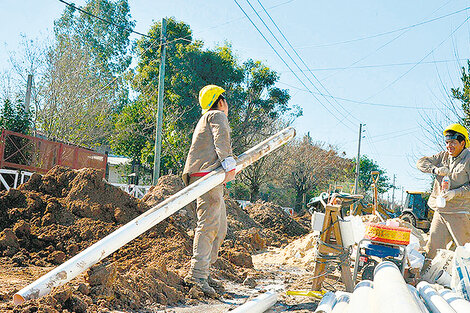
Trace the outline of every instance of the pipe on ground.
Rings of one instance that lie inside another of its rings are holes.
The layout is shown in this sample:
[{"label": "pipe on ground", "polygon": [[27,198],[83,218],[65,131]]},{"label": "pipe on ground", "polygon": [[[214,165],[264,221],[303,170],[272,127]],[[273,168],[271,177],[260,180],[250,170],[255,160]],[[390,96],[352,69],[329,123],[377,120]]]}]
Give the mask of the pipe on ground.
[{"label": "pipe on ground", "polygon": [[417,289],[420,295],[424,300],[426,307],[433,313],[457,313],[444,298],[440,296],[434,288],[428,283],[424,281],[422,281],[417,285]]},{"label": "pipe on ground", "polygon": [[336,302],[336,297],[335,293],[331,292],[326,292],[323,296],[314,313],[331,313]]},{"label": "pipe on ground", "polygon": [[451,290],[447,289],[443,289],[438,291],[438,292],[449,304],[457,313],[469,313],[470,311],[470,302],[464,299],[455,293]]},{"label": "pipe on ground", "polygon": [[336,302],[331,313],[344,313],[348,312],[348,307],[351,295],[350,293],[342,292],[338,292],[338,291],[335,293],[336,297]]},{"label": "pipe on ground", "polygon": [[372,300],[373,286],[373,282],[369,280],[363,280],[357,284],[350,298],[347,313],[375,313],[371,304]]},{"label": "pipe on ground", "polygon": [[389,261],[383,261],[374,269],[374,301],[373,299],[374,312],[389,313],[422,313],[420,307],[411,293],[408,288],[397,265]]},{"label": "pipe on ground", "polygon": [[[48,294],[53,288],[64,284],[69,281],[143,233],[179,210],[200,196],[222,183],[225,178],[225,173],[222,167],[220,167],[210,173],[149,210],[94,244],[53,270],[38,279],[15,294],[13,298],[14,304],[20,304],[27,300],[38,298]],[[293,127],[289,127],[255,146],[239,156],[237,162],[236,171],[238,172],[249,165],[276,149],[290,140],[295,136],[295,131]]]},{"label": "pipe on ground", "polygon": [[277,292],[267,292],[251,300],[229,312],[232,313],[263,313],[274,305],[277,301]]},{"label": "pipe on ground", "polygon": [[410,291],[414,297],[416,302],[418,303],[423,313],[430,313],[428,309],[426,307],[424,303],[421,299],[418,290],[413,286],[408,284],[407,286]]}]

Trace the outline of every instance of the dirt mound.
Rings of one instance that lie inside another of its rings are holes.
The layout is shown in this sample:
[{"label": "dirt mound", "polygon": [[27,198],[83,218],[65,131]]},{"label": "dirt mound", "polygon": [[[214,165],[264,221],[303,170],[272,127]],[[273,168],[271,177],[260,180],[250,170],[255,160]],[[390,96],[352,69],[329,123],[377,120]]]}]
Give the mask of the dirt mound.
[{"label": "dirt mound", "polygon": [[268,244],[275,246],[280,246],[288,243],[292,239],[306,234],[310,231],[308,228],[303,226],[296,221],[285,211],[279,206],[272,203],[259,200],[251,206],[247,207],[248,214],[253,220],[263,228],[268,240]]}]

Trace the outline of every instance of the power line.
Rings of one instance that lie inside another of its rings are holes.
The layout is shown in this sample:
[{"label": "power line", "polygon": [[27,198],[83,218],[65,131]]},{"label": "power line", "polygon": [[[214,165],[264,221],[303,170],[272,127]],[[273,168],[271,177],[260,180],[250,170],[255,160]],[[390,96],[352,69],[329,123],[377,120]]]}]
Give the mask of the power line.
[{"label": "power line", "polygon": [[470,18],[470,16],[469,16],[455,29],[453,30],[449,36],[442,41],[428,53],[416,63],[409,69],[401,75],[386,86],[374,94],[363,100],[366,101],[374,97],[393,85],[402,78],[410,72],[416,67],[437,49],[445,42],[450,38],[452,37],[454,33],[462,27]]},{"label": "power line", "polygon": [[[359,66],[341,67],[319,68],[309,68],[308,71],[329,71],[338,70],[353,69],[376,68],[391,67],[400,66],[413,65],[417,63],[415,62],[405,62],[401,63],[395,63],[383,64],[367,65]],[[421,66],[423,64],[429,64],[433,65],[441,63],[453,63],[462,61],[466,61],[470,59],[470,57],[468,58],[462,58],[450,60],[440,60],[421,62]]]},{"label": "power line", "polygon": [[[394,108],[405,109],[426,110],[439,110],[438,108],[428,107],[421,107],[415,106],[417,107],[402,105],[395,105],[387,104],[375,103],[363,101],[359,101],[340,97],[336,96],[325,95],[323,96],[331,97],[336,99],[354,103],[373,106],[387,107]],[[290,87],[300,91],[308,92],[307,90],[282,82],[277,82],[279,83]]]},{"label": "power line", "polygon": [[420,26],[429,23],[448,17],[462,12],[466,10],[470,9],[470,6],[465,8],[457,11],[441,16],[428,20],[418,23],[390,31],[380,33],[373,35],[342,41],[332,43],[313,45],[298,47],[296,48],[301,49],[310,48],[323,47],[332,46],[336,45],[343,44],[360,41],[374,38],[406,30]]},{"label": "power line", "polygon": [[[278,31],[282,36],[292,50],[302,63],[308,71],[309,67],[308,66],[303,59],[296,50],[291,44],[290,42],[283,33],[271,16],[267,11],[262,4],[260,0],[258,0],[258,2],[264,11]],[[360,120],[356,118],[347,110],[334,98],[332,96],[328,90],[318,79],[314,73],[310,71],[313,77],[334,101],[353,118],[360,122]],[[320,92],[303,71],[302,72],[309,82],[316,88],[318,92]],[[323,97],[331,104],[325,96]],[[294,63],[297,65],[295,62]],[[353,124],[352,122],[350,121]]]},{"label": "power line", "polygon": [[354,131],[354,130],[345,124],[336,115],[329,111],[329,110],[318,98],[305,84],[300,78],[292,69],[289,65],[282,57],[272,45],[269,41],[259,29],[253,21],[246,12],[240,5],[237,0],[234,0],[237,5],[240,9],[245,15],[253,26],[273,50],[276,54],[281,60],[289,69],[297,79],[320,104],[321,105],[341,123],[346,127],[352,131]]}]

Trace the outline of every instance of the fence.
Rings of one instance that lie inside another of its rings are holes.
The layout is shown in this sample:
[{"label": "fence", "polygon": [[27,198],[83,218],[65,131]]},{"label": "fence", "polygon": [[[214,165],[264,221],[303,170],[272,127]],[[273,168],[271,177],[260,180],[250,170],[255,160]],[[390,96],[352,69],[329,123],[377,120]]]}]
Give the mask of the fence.
[{"label": "fence", "polygon": [[102,169],[104,176],[107,162],[107,156],[84,148],[58,142],[51,141],[6,130],[2,130],[0,141],[0,168],[7,168],[33,172],[45,173],[56,165],[60,165],[76,169],[87,167],[91,168]]}]

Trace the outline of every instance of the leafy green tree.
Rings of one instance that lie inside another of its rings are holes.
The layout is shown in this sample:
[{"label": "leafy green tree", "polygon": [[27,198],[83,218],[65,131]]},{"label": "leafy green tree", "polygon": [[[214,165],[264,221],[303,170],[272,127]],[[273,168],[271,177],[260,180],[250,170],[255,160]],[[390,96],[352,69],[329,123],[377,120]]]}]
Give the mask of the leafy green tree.
[{"label": "leafy green tree", "polygon": [[0,127],[8,130],[25,134],[29,134],[31,129],[32,123],[31,114],[25,110],[24,106],[23,101],[17,99],[14,103],[9,99],[4,99],[2,107],[0,111]]},{"label": "leafy green tree", "polygon": [[[359,184],[360,191],[367,192],[370,190],[373,180],[371,173],[374,171],[379,171],[379,177],[377,187],[379,193],[384,193],[389,189],[393,187],[388,176],[386,175],[386,171],[380,167],[377,163],[365,155],[362,155],[360,159]],[[353,166],[351,169],[352,176],[355,173],[356,161],[357,160],[353,160]]]},{"label": "leafy green tree", "polygon": [[468,128],[470,127],[470,73],[469,75],[470,67],[470,60],[468,60],[467,65],[468,69],[462,66],[461,72],[462,74],[461,79],[462,83],[462,87],[455,88],[451,88],[452,98],[460,101],[463,114],[459,119],[462,124]]}]

